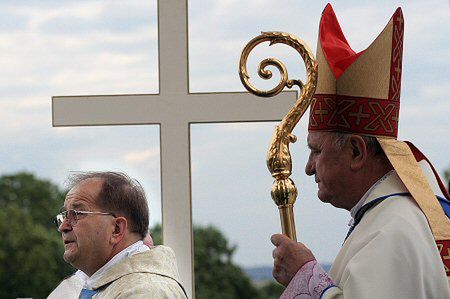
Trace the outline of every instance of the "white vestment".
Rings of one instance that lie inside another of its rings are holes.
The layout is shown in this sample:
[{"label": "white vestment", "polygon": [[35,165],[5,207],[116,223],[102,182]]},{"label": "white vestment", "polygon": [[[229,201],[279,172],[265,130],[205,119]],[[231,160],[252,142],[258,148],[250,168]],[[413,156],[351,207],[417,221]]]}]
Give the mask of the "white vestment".
[{"label": "white vestment", "polygon": [[177,269],[175,255],[171,248],[164,246],[156,246],[149,250],[137,253],[123,258],[108,267],[104,268],[104,271],[93,279],[95,274],[84,281],[82,277],[78,277],[74,275],[69,278],[64,280],[48,297],[53,299],[79,298],[83,283],[90,288],[99,292],[93,296],[93,299],[110,298],[153,298],[182,299],[186,298],[184,291],[181,286]]},{"label": "white vestment", "polygon": [[[450,298],[450,290],[442,262],[434,239],[425,216],[410,196],[390,196],[365,213],[361,221],[355,228],[343,245],[333,264],[330,274],[336,286],[328,289],[322,294],[322,298],[353,298],[357,299],[372,298],[418,299],[431,298],[441,299]],[[408,192],[395,171],[369,191],[364,202],[368,203],[378,198],[392,194]]]},{"label": "white vestment", "polygon": [[74,299],[78,299],[84,283],[84,280],[78,276],[79,270],[71,276],[64,279],[52,292],[46,299]]}]

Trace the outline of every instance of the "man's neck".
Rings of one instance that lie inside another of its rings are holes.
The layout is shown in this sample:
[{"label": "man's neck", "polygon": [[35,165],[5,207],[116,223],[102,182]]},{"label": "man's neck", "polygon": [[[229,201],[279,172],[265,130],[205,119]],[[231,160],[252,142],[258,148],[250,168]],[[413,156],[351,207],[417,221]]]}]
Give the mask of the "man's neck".
[{"label": "man's neck", "polygon": [[352,218],[355,218],[355,216],[358,210],[365,204],[367,199],[369,195],[375,187],[388,177],[394,173],[394,172],[395,171],[391,170],[381,177],[363,194],[358,202],[354,205],[350,211]]},{"label": "man's neck", "polygon": [[91,276],[105,265],[111,260],[118,254],[127,248],[139,241],[141,241],[139,237],[133,235],[129,235],[129,236],[123,238],[120,242],[116,244],[112,247],[109,255],[107,255],[105,259],[93,269],[78,269],[80,270],[84,273],[90,277]]},{"label": "man's neck", "polygon": [[112,267],[116,264],[129,257],[137,253],[149,250],[148,246],[143,244],[142,240],[138,240],[138,241],[125,248],[112,257],[111,259],[91,275],[87,275],[85,279],[85,287],[89,289],[94,286],[97,281],[102,278],[105,273]]},{"label": "man's neck", "polygon": [[357,192],[354,193],[354,197],[352,203],[347,210],[351,210],[372,187],[375,184],[388,173],[393,170],[392,166],[389,162],[386,157],[373,157],[370,161],[358,176],[359,176],[359,179],[357,178],[353,180],[353,185],[359,187]]}]

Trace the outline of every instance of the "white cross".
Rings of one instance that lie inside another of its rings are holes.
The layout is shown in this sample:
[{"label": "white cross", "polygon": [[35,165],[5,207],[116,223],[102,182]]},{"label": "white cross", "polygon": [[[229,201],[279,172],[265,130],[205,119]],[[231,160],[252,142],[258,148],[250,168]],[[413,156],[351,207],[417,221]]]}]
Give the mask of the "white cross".
[{"label": "white cross", "polygon": [[[193,299],[193,238],[191,212],[191,197],[189,127],[193,123],[268,121],[280,120],[294,104],[296,97],[296,92],[281,93],[276,99],[261,99],[247,93],[188,93],[188,47],[187,24],[187,1],[171,0],[158,1],[159,57],[159,94],[137,95],[75,96],[56,96],[52,98],[53,126],[127,125],[146,124],[160,124],[161,148],[162,215],[164,244],[170,246],[176,253],[181,279],[189,297]],[[238,61],[228,62],[236,65],[236,76],[238,76]]]}]

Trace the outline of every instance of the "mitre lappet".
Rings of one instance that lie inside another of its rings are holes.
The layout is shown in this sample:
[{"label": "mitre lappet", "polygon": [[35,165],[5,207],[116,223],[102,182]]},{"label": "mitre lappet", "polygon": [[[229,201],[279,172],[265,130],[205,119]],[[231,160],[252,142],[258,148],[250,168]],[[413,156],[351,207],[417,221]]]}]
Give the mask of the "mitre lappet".
[{"label": "mitre lappet", "polygon": [[436,242],[450,283],[450,197],[435,169],[425,156],[410,142],[397,140],[400,103],[400,93],[402,68],[404,21],[401,9],[397,9],[385,28],[366,50],[357,53],[352,50],[341,29],[332,7],[329,3],[323,12],[320,24],[317,52],[318,70],[318,83],[316,92],[310,108],[309,131],[331,131],[364,135],[376,137],[386,155],[404,184],[426,217]]}]

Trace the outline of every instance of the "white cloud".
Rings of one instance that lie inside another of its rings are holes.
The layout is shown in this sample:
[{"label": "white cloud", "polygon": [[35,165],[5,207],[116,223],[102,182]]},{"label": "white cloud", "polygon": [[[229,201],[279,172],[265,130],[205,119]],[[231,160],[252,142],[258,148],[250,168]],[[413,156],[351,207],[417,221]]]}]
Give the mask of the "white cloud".
[{"label": "white cloud", "polygon": [[136,164],[151,161],[149,160],[159,159],[160,152],[159,148],[151,148],[153,149],[149,149],[137,151],[131,151],[126,153],[124,157],[124,161],[128,163]]},{"label": "white cloud", "polygon": [[[445,103],[450,107],[450,101],[447,100],[449,94],[450,88],[450,83],[449,81],[445,81],[443,82],[438,84],[433,82],[431,82],[423,86],[420,92],[424,97],[433,99],[436,98],[445,99]],[[448,75],[447,78],[442,78],[445,79],[450,79],[450,75]]]}]

